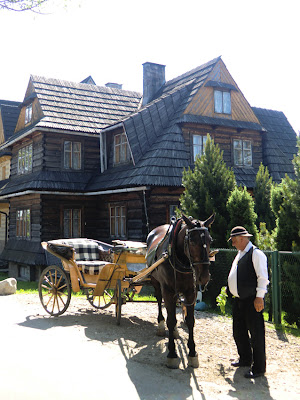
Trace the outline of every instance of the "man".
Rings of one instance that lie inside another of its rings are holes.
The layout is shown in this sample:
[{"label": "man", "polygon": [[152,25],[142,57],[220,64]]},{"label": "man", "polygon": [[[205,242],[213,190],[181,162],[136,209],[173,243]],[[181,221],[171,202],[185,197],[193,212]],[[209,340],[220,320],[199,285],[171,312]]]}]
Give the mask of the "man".
[{"label": "man", "polygon": [[248,237],[252,236],[243,226],[236,226],[231,231],[230,238],[227,240],[239,251],[233,262],[228,278],[228,288],[230,292],[234,297],[233,302],[233,335],[239,356],[239,360],[230,364],[235,367],[250,366],[250,370],[244,375],[247,378],[256,378],[265,374],[266,368],[265,337],[265,326],[262,312],[264,308],[264,297],[267,292],[268,278],[267,259],[264,253],[252,244]]}]

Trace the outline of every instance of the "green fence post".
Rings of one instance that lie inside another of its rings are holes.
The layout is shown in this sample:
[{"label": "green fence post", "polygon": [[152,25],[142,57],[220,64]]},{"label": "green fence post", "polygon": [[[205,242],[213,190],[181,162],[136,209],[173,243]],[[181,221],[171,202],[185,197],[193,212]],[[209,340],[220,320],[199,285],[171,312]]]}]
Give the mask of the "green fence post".
[{"label": "green fence post", "polygon": [[279,276],[278,255],[278,251],[273,251],[271,255],[272,265],[272,295],[273,311],[274,323],[277,324],[281,324],[280,302],[279,296],[280,297]]},{"label": "green fence post", "polygon": [[279,322],[277,323],[281,324],[282,306],[282,292],[281,290],[282,286],[281,269],[281,260],[280,253],[279,251],[278,262],[278,269],[277,273],[278,277],[278,316]]}]

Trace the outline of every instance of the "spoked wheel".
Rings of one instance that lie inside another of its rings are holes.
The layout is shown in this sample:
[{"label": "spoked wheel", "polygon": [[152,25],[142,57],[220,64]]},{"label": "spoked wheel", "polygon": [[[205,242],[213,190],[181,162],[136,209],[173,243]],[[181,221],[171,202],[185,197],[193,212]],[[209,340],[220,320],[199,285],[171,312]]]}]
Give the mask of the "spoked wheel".
[{"label": "spoked wheel", "polygon": [[64,313],[67,309],[70,303],[71,297],[71,287],[69,278],[63,269],[57,266],[50,266],[45,268],[40,276],[38,288],[40,300],[44,309],[52,316],[58,316]]},{"label": "spoked wheel", "polygon": [[114,291],[112,290],[104,290],[104,292],[102,296],[98,295],[94,296],[94,288],[90,288],[86,289],[86,295],[87,299],[92,306],[98,309],[104,309],[110,306],[112,303],[114,295]]},{"label": "spoked wheel", "polygon": [[117,281],[117,282],[115,294],[116,298],[116,313],[117,325],[120,325],[121,317],[121,309],[123,301],[122,297],[121,288],[121,282],[119,278]]}]

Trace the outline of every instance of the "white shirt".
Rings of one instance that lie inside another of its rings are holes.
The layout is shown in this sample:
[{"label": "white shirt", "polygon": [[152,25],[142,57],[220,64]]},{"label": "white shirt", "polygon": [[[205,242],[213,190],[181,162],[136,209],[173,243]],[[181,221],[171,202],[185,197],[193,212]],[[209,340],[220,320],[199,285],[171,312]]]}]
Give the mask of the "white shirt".
[{"label": "white shirt", "polygon": [[[256,297],[264,298],[264,297],[267,292],[267,287],[269,283],[268,276],[267,262],[267,258],[263,252],[258,249],[257,251],[253,251],[252,256],[252,260],[253,264],[257,277]],[[239,298],[237,287],[237,273],[238,261],[252,248],[250,247],[257,248],[250,241],[243,251],[239,250],[237,255],[234,260],[228,277],[228,284],[230,292],[235,296]]]}]

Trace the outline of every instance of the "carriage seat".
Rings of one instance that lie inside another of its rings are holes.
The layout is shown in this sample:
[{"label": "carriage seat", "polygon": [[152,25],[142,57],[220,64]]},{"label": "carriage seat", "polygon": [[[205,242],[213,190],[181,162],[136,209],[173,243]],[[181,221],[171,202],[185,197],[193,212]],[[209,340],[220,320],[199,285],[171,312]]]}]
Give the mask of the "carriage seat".
[{"label": "carriage seat", "polygon": [[71,239],[61,239],[48,241],[48,245],[53,252],[59,256],[60,255],[68,259],[72,259],[73,255],[73,248],[75,251],[75,261],[78,266],[81,267],[83,273],[93,275],[99,274],[100,270],[107,264],[113,262],[113,257],[111,250],[113,246],[96,240],[83,238],[75,238]]}]

